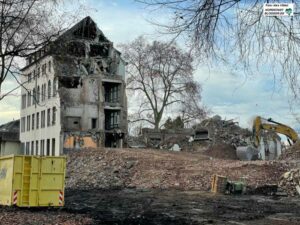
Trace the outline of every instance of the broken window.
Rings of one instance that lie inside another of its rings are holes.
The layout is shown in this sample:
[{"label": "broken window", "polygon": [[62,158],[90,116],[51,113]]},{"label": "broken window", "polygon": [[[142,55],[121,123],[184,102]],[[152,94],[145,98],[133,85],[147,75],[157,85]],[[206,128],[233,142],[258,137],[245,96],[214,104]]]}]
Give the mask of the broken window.
[{"label": "broken window", "polygon": [[67,88],[79,88],[77,87],[82,86],[82,82],[80,78],[81,77],[60,77],[60,86]]},{"label": "broken window", "polygon": [[92,118],[91,121],[91,127],[92,129],[96,129],[97,127],[97,118]]},{"label": "broken window", "polygon": [[105,115],[105,121],[106,129],[108,130],[112,129],[119,128],[119,123],[120,111],[116,111],[106,110]]},{"label": "broken window", "polygon": [[109,53],[109,46],[106,45],[92,44],[90,46],[90,56],[98,56],[107,57]]},{"label": "broken window", "polygon": [[66,123],[67,129],[74,130],[80,130],[80,117],[67,117],[66,119]]},{"label": "broken window", "polygon": [[80,42],[70,42],[68,45],[68,53],[71,55],[78,56],[76,57],[81,57],[85,56],[85,44]]},{"label": "broken window", "polygon": [[121,85],[119,84],[107,84],[104,86],[105,90],[105,102],[116,103],[120,101],[119,98],[120,100],[120,93]]}]

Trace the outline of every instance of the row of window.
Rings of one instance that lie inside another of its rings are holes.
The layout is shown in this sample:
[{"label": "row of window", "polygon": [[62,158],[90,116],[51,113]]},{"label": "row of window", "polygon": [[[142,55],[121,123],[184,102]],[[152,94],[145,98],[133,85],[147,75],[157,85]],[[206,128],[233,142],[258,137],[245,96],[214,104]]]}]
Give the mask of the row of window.
[{"label": "row of window", "polygon": [[[52,90],[52,85],[50,80],[48,81],[48,85],[47,84],[42,84],[40,89],[40,86],[37,86],[37,88],[33,88],[33,90],[28,90],[27,94],[23,94],[22,96],[21,103],[21,108],[23,109],[27,107],[25,106],[29,107],[34,104],[42,102],[46,100],[46,96],[49,100],[52,96],[54,97],[56,96],[58,83],[57,78],[55,78],[53,82],[53,88]],[[47,85],[48,86],[48,90],[47,87]]]},{"label": "row of window", "polygon": [[[55,125],[56,121],[56,111],[57,111],[56,107],[51,108],[53,109],[49,108],[40,112],[38,112],[35,114],[29,115],[26,117],[22,117],[21,120],[21,132],[30,131],[30,130],[39,129],[39,127],[44,128],[45,128],[45,124],[47,123],[47,127],[49,127]],[[46,111],[47,113],[47,121],[46,118]],[[52,115],[52,122],[51,119],[51,113]]]},{"label": "row of window", "polygon": [[[56,141],[55,138],[51,138],[53,139],[48,139],[32,141],[30,142],[22,143],[22,149],[25,155],[30,155],[55,156],[55,145]],[[50,146],[50,142],[52,142],[51,144]]]},{"label": "row of window", "polygon": [[[35,78],[39,78],[40,76],[40,72],[42,72],[42,76],[46,75],[47,67],[47,63],[44,63],[41,68],[40,70],[40,67],[37,67],[33,72],[28,74],[27,77],[27,79],[28,83],[29,83],[35,79]],[[48,72],[51,72],[52,68],[52,63],[50,60],[48,63]]]},{"label": "row of window", "polygon": [[26,65],[28,65],[40,59],[41,58],[49,52],[50,48],[50,46],[45,46],[45,47],[35,52],[26,58]]}]

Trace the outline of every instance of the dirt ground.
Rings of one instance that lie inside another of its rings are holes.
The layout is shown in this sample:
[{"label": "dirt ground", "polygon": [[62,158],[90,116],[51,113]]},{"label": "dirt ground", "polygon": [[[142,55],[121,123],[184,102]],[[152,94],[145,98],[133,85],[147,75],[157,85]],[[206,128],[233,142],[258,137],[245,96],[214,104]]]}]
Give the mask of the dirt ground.
[{"label": "dirt ground", "polygon": [[[147,149],[102,149],[92,150],[88,149],[83,151],[75,151],[68,156],[65,198],[65,208],[55,209],[51,208],[47,209],[26,209],[10,207],[0,207],[0,225],[12,224],[37,225],[144,225],[166,225],[239,224],[260,225],[264,224],[285,225],[291,225],[300,224],[300,197],[263,196],[258,194],[257,187],[264,189],[264,185],[278,184],[281,175],[292,167],[299,165],[298,161],[293,163],[286,160],[265,162],[261,161],[243,162],[236,160],[219,159],[197,153],[163,151]],[[209,192],[212,174],[227,175],[231,181],[244,177],[249,190],[252,195],[215,195]]]},{"label": "dirt ground", "polygon": [[215,224],[222,225],[237,224],[241,225],[245,224],[250,225],[293,225],[300,224],[300,199],[298,198],[261,196],[257,195],[215,195],[208,192],[171,190],[146,190],[125,189],[121,190],[66,190],[66,206],[62,209],[33,209],[11,208],[4,207],[0,208],[0,224],[14,224],[35,225],[50,224],[77,225],[81,224],[86,225],[193,225]]},{"label": "dirt ground", "polygon": [[96,224],[111,225],[115,224],[146,225],[161,225],[172,224],[176,225],[217,224],[255,224],[259,225],[262,224],[287,225],[300,224],[300,199],[290,198],[279,198],[254,195],[250,196],[246,195],[233,196],[225,195],[215,195],[207,192],[191,191],[165,190],[144,190],[124,189],[126,190],[103,191],[95,190],[91,191],[68,191],[67,198],[69,201],[66,206],[66,211],[75,212],[86,213],[92,216]]}]

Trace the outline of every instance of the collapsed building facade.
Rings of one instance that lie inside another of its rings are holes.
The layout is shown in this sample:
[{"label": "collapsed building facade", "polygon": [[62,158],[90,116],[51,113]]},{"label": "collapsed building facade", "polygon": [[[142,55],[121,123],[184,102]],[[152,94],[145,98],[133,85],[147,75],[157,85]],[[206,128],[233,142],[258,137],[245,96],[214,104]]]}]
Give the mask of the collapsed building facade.
[{"label": "collapsed building facade", "polygon": [[86,17],[63,34],[55,41],[29,56],[25,66],[22,70],[24,86],[22,90],[20,138],[22,149],[25,154],[49,155],[60,155],[64,149],[105,146],[110,147],[122,147],[124,143],[124,138],[127,133],[127,100],[125,92],[125,62],[121,57],[121,53],[114,48],[112,42],[108,40],[90,17]]}]

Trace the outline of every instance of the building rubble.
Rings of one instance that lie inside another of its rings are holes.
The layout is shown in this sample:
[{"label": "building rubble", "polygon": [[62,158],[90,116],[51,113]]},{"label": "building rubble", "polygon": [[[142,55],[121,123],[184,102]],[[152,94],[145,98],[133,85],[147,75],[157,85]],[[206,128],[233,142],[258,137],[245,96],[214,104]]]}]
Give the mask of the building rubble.
[{"label": "building rubble", "polygon": [[[179,147],[182,151],[196,151],[198,152],[209,151],[214,148],[214,153],[212,154],[218,157],[222,157],[222,152],[218,155],[216,152],[219,146],[223,145],[228,148],[226,150],[235,152],[235,147],[243,145],[247,145],[251,136],[251,132],[247,129],[242,128],[233,120],[225,120],[217,115],[207,119],[196,125],[191,128],[173,129],[175,130],[162,129],[158,130],[147,128],[143,128],[142,131],[141,136],[137,137],[130,137],[128,140],[129,147],[136,148],[155,148],[169,150],[174,149],[174,145]],[[230,158],[232,159],[236,159],[236,155]]]},{"label": "building rubble", "polygon": [[217,115],[213,117],[208,119],[203,120],[201,123],[196,126],[196,128],[199,127],[205,128],[208,130],[209,136],[212,141],[212,145],[224,143],[235,147],[247,144],[252,134],[248,129],[241,128],[238,124],[238,122],[235,122],[233,119],[229,120],[225,120],[220,117],[220,116]]},{"label": "building rubble", "polygon": [[300,196],[300,169],[298,168],[294,169],[292,169],[282,175],[280,179],[279,186],[284,192],[291,196]]},{"label": "building rubble", "polygon": [[233,180],[244,178],[249,189],[253,189],[268,184],[278,184],[278,180],[280,176],[291,168],[290,164],[284,161],[250,161],[248,162],[235,160],[213,159],[207,156],[201,154],[185,152],[175,153],[167,151],[160,151],[149,149],[88,149],[84,150],[71,152],[68,157],[67,170],[66,187],[73,189],[116,189],[125,188],[150,189],[154,188],[163,189],[194,190],[206,191],[210,190],[211,177],[215,174],[218,174],[229,177]]},{"label": "building rubble", "polygon": [[291,146],[286,148],[285,151],[284,150],[282,154],[279,158],[279,159],[288,160],[299,160],[300,158],[300,142],[299,142],[295,143],[295,144]]}]

